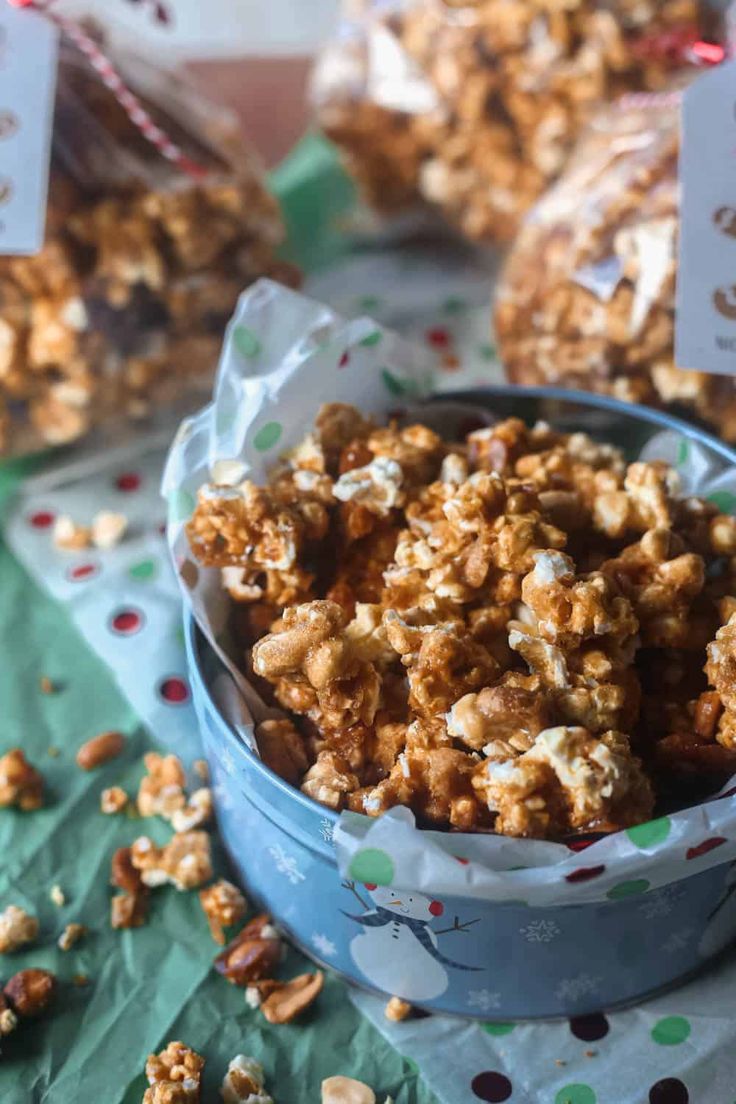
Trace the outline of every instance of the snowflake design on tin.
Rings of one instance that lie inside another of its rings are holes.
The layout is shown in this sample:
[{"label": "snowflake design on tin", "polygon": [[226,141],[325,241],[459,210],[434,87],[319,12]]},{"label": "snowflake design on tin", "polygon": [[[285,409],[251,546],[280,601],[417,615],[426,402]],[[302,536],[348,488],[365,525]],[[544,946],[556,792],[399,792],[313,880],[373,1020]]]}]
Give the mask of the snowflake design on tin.
[{"label": "snowflake design on tin", "polygon": [[275,844],[268,849],[275,862],[276,870],[287,878],[291,884],[296,885],[305,880],[305,876],[298,868],[297,859],[293,856],[287,854],[279,844]]},{"label": "snowflake design on tin", "polygon": [[586,973],[581,973],[573,977],[562,980],[555,990],[555,995],[558,1000],[564,1000],[577,1001],[584,997],[594,993],[598,990],[601,979]]},{"label": "snowflake design on tin", "polygon": [[682,897],[684,891],[678,886],[670,886],[646,895],[637,911],[647,920],[655,920],[669,915]]},{"label": "snowflake design on tin", "polygon": [[333,842],[334,836],[334,827],[331,821],[327,818],[322,818],[320,822],[320,834],[323,840],[329,843]]},{"label": "snowflake design on tin", "polygon": [[227,775],[233,777],[236,773],[236,766],[234,758],[230,748],[226,747],[221,757],[221,764],[223,769]]},{"label": "snowflake design on tin", "polygon": [[501,995],[497,992],[492,992],[487,989],[469,991],[467,1003],[470,1008],[474,1008],[486,1013],[499,1008],[501,1003]]},{"label": "snowflake design on tin", "polygon": [[228,786],[219,781],[214,787],[214,791],[217,801],[221,808],[229,810],[235,808],[235,803]]},{"label": "snowflake design on tin", "polygon": [[562,933],[556,922],[549,920],[541,919],[532,921],[527,926],[519,928],[519,932],[528,943],[549,943]]},{"label": "snowflake design on tin", "polygon": [[337,952],[336,945],[327,936],[322,933],[314,933],[311,938],[311,942],[316,951],[324,957],[328,958],[334,956]]},{"label": "snowflake design on tin", "polygon": [[673,932],[662,945],[662,949],[669,954],[673,954],[688,947],[692,939],[694,932],[693,927],[686,927],[678,931]]}]

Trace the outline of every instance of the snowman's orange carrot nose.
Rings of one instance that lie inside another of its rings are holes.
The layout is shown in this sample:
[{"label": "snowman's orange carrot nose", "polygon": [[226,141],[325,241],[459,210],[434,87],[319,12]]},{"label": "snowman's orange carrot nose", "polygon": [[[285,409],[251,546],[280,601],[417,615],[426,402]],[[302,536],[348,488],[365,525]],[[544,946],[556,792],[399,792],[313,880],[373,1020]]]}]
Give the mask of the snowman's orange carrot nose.
[{"label": "snowman's orange carrot nose", "polygon": [[396,899],[389,902],[390,907],[391,906],[399,906],[403,905],[403,901],[399,900],[400,899]]}]

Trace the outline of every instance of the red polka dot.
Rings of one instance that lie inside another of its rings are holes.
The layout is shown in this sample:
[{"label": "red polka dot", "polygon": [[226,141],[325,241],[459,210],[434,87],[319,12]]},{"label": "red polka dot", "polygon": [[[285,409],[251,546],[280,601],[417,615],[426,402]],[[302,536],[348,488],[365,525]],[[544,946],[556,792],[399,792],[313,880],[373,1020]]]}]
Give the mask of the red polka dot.
[{"label": "red polka dot", "polygon": [[109,624],[110,630],[119,635],[129,636],[138,632],[143,626],[145,622],[145,617],[141,611],[131,608],[125,608],[117,611],[111,616]]},{"label": "red polka dot", "polygon": [[349,354],[347,350],[342,354],[338,363],[338,368],[344,368],[349,362]]},{"label": "red polka dot", "polygon": [[695,846],[688,849],[686,853],[686,859],[691,860],[702,856],[722,845],[728,841],[723,837],[712,837]]},{"label": "red polka dot", "polygon": [[185,703],[189,698],[190,694],[188,686],[185,680],[177,676],[172,676],[165,679],[159,684],[158,691],[161,698],[168,704],[172,704],[176,705]]},{"label": "red polka dot", "polygon": [[574,884],[587,881],[599,876],[606,870],[605,865],[599,865],[587,868],[579,868],[565,876],[567,882]]},{"label": "red polka dot", "polygon": [[69,568],[67,571],[66,576],[69,581],[76,582],[87,581],[99,573],[99,565],[92,563],[83,563]]},{"label": "red polka dot", "polygon": [[115,480],[115,485],[118,490],[124,492],[133,492],[139,489],[142,481],[140,475],[135,472],[124,472],[117,476]]},{"label": "red polka dot", "polygon": [[364,883],[364,887],[367,891],[371,892],[375,890],[377,888],[377,884],[373,883]]},{"label": "red polka dot", "polygon": [[590,833],[576,836],[564,841],[569,850],[578,853],[588,848],[593,844],[606,837],[606,833]]},{"label": "red polka dot", "polygon": [[53,523],[55,519],[55,514],[50,511],[38,511],[31,514],[27,519],[30,526],[39,529],[45,529],[50,527]]},{"label": "red polka dot", "polygon": [[463,865],[467,865],[469,864],[469,860],[467,858],[458,856],[454,856],[455,860],[459,863]]},{"label": "red polka dot", "polygon": [[429,907],[429,911],[434,917],[438,917],[442,915],[444,911],[444,905],[439,901],[435,900],[430,903]]},{"label": "red polka dot", "polygon": [[471,1083],[471,1089],[477,1098],[490,1104],[500,1104],[509,1099],[512,1093],[512,1084],[506,1076],[496,1071],[484,1071],[474,1077]]},{"label": "red polka dot", "polygon": [[451,337],[448,331],[442,327],[430,328],[426,333],[426,337],[429,344],[437,348],[446,348],[450,343]]},{"label": "red polka dot", "polygon": [[689,1093],[683,1082],[676,1078],[665,1078],[654,1084],[649,1091],[648,1100],[650,1104],[689,1104]]},{"label": "red polka dot", "polygon": [[605,1016],[600,1013],[596,1013],[570,1018],[570,1028],[573,1035],[580,1040],[587,1042],[597,1041],[605,1037],[609,1031],[609,1025]]}]

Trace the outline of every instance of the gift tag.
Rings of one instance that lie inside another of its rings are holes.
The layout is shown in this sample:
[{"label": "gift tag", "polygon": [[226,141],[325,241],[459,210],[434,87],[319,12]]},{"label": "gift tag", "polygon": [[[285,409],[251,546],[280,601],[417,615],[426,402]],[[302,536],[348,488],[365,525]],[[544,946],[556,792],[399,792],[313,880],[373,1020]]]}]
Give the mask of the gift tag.
[{"label": "gift tag", "polygon": [[682,136],[680,160],[681,208],[675,339],[675,359],[678,367],[720,374],[736,374],[736,61],[721,65],[699,78],[683,93]]},{"label": "gift tag", "polygon": [[0,8],[0,254],[31,254],[39,251],[43,243],[57,62],[57,31],[49,21],[37,13],[3,4]]}]

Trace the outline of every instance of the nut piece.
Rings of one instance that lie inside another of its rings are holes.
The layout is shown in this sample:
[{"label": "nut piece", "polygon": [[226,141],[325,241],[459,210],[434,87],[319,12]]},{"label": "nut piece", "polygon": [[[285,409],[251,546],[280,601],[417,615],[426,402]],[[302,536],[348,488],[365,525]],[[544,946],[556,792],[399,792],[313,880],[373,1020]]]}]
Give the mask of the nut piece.
[{"label": "nut piece", "polygon": [[289,1022],[304,1011],[317,997],[323,986],[324,976],[321,971],[317,971],[313,974],[307,973],[296,977],[264,999],[260,1007],[265,1018],[271,1023],[280,1024]]},{"label": "nut piece", "polygon": [[125,515],[109,511],[101,511],[95,515],[91,528],[91,535],[92,543],[101,550],[109,550],[120,542],[128,526],[128,520]]},{"label": "nut piece", "polygon": [[57,942],[59,949],[65,952],[69,950],[87,934],[87,928],[81,924],[72,922],[66,925]]},{"label": "nut piece", "polygon": [[246,986],[255,981],[269,977],[281,962],[281,941],[267,914],[260,914],[251,920],[217,957],[214,962],[215,969],[232,983],[239,986]]},{"label": "nut piece", "polygon": [[409,1002],[397,997],[391,997],[386,1006],[384,1012],[385,1017],[389,1020],[395,1022],[399,1022],[409,1017],[412,1012],[412,1006]]},{"label": "nut piece", "polygon": [[39,680],[39,686],[41,693],[48,695],[53,694],[55,690],[54,684],[50,677],[46,675],[42,675]]},{"label": "nut piece", "polygon": [[129,799],[127,793],[120,786],[113,786],[102,791],[100,798],[100,809],[103,814],[110,815],[114,815],[124,811],[128,804]]},{"label": "nut piece", "polygon": [[254,1059],[240,1054],[230,1061],[227,1073],[222,1083],[220,1094],[225,1104],[273,1104],[272,1098],[264,1092],[264,1077],[262,1065]]},{"label": "nut piece", "polygon": [[11,1034],[17,1026],[18,1022],[18,1018],[9,1006],[7,1000],[4,995],[0,991],[0,1038]]},{"label": "nut piece", "polygon": [[370,1087],[359,1081],[339,1075],[323,1080],[321,1087],[321,1104],[376,1104],[375,1094]]},{"label": "nut piece", "polygon": [[141,1104],[200,1104],[201,1078],[205,1060],[190,1048],[181,1042],[170,1042],[166,1048],[157,1055],[151,1054],[146,1062],[145,1073],[150,1086],[145,1093]]},{"label": "nut piece", "polygon": [[36,810],[43,805],[43,777],[26,759],[22,749],[14,748],[0,758],[0,807],[15,806],[24,811]]},{"label": "nut piece", "polygon": [[147,772],[140,784],[137,800],[139,813],[144,817],[158,815],[170,820],[174,812],[183,808],[187,804],[184,791],[185,774],[181,761],[174,755],[163,756],[154,752],[144,755],[144,762]]},{"label": "nut piece", "polygon": [[47,1007],[54,996],[56,985],[56,980],[53,974],[44,969],[30,968],[19,972],[12,977],[4,987],[3,992],[5,997],[15,1013],[21,1018],[33,1017],[43,1012]]},{"label": "nut piece", "polygon": [[130,848],[120,848],[114,853],[111,864],[111,883],[124,891],[111,899],[111,926],[115,929],[126,929],[141,926],[145,921],[147,910],[147,900],[148,892],[141,879],[140,872],[132,865]]},{"label": "nut piece", "polygon": [[10,904],[0,915],[0,954],[11,953],[36,939],[39,929],[39,923],[37,919],[23,909]]},{"label": "nut piece", "polygon": [[125,745],[125,739],[121,733],[113,731],[108,731],[90,739],[78,749],[76,756],[77,765],[83,770],[88,771],[92,770],[115,758],[121,754]]},{"label": "nut piece", "polygon": [[212,877],[210,837],[204,831],[191,831],[193,832],[176,833],[164,848],[157,848],[149,837],[143,836],[135,840],[130,850],[132,865],[140,872],[143,885],[154,887],[170,883],[180,890],[187,890],[199,887]]},{"label": "nut piece", "polygon": [[66,551],[75,551],[87,548],[90,544],[91,532],[89,527],[78,525],[71,517],[64,515],[59,515],[56,520],[53,531],[53,543],[56,548]]},{"label": "nut piece", "polygon": [[224,928],[232,926],[241,920],[247,910],[247,903],[245,898],[238,888],[227,880],[221,879],[212,885],[200,891],[199,896],[200,903],[207,918],[213,939],[220,945],[224,945],[225,941]]}]

